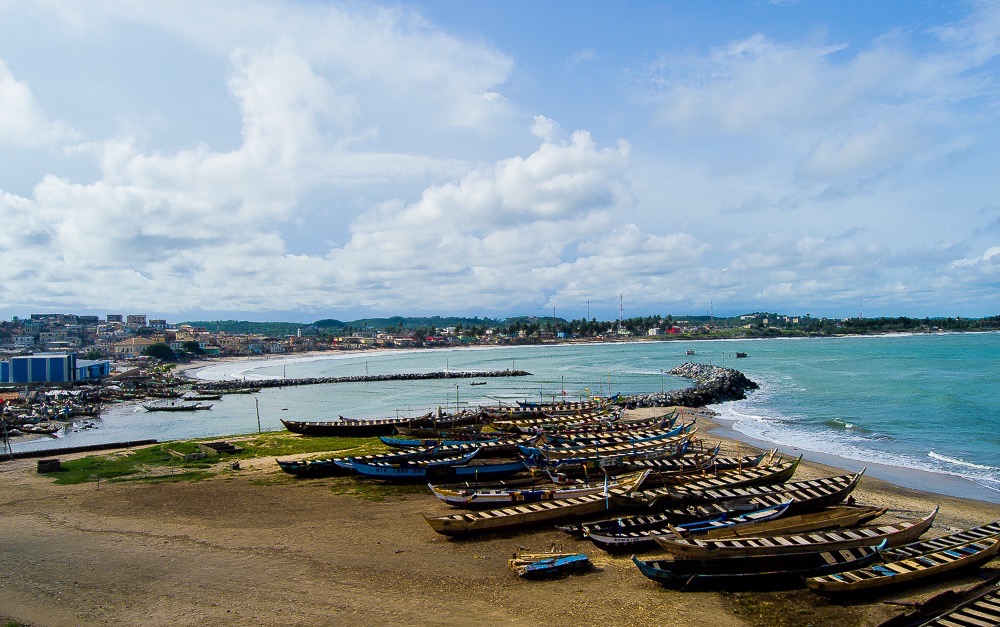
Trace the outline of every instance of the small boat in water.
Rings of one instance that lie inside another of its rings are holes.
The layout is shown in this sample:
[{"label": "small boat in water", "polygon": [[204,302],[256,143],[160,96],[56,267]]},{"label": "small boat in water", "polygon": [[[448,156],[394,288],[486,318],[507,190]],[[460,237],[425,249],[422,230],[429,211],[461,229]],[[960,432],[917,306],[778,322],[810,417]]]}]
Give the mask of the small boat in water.
[{"label": "small boat in water", "polygon": [[182,400],[187,401],[198,401],[217,400],[221,400],[223,394],[219,393],[203,393],[191,392],[181,397]]},{"label": "small boat in water", "polygon": [[146,411],[153,412],[182,412],[202,410],[211,410],[212,404],[193,402],[184,402],[180,403],[172,402],[169,404],[144,404],[143,407]]}]

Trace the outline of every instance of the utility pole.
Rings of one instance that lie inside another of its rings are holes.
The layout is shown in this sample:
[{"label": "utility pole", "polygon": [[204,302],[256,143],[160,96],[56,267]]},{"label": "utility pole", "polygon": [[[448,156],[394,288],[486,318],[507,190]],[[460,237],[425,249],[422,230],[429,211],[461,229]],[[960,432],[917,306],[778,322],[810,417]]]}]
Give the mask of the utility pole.
[{"label": "utility pole", "polygon": [[623,294],[620,294],[619,314],[618,325],[618,330],[620,334],[623,324]]},{"label": "utility pole", "polygon": [[9,454],[9,459],[13,461],[14,457],[13,452],[10,443],[6,420],[0,419],[0,424],[3,428],[3,435],[4,447],[7,454]]}]

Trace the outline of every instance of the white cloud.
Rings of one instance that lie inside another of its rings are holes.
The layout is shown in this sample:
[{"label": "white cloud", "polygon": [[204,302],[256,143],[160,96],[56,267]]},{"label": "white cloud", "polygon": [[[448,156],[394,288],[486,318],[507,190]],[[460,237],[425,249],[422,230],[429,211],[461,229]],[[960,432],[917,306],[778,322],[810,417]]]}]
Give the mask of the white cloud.
[{"label": "white cloud", "polygon": [[[83,12],[61,3],[31,6],[35,26],[54,17],[53,31],[82,54],[135,28],[161,41],[148,72],[165,82],[190,70],[172,52],[197,50],[231,100],[198,109],[218,116],[200,123],[231,127],[230,144],[206,139],[170,108],[204,96],[180,81],[170,83],[177,95],[149,105],[160,110],[114,109],[98,124],[59,104],[68,98],[59,88],[34,69],[17,78],[0,60],[0,157],[15,165],[25,149],[48,153],[43,172],[17,191],[0,190],[0,308],[133,308],[145,310],[324,311],[520,313],[555,306],[562,313],[623,294],[632,307],[700,313],[714,301],[716,308],[843,310],[850,300],[935,308],[945,294],[986,294],[996,286],[998,252],[993,231],[982,228],[984,207],[996,206],[988,169],[996,160],[995,90],[990,71],[1000,45],[1000,11],[986,4],[967,19],[922,33],[891,31],[868,43],[788,42],[750,31],[703,53],[665,56],[644,77],[649,109],[660,124],[651,130],[635,109],[609,99],[590,111],[568,98],[547,112],[535,103],[550,102],[522,68],[507,85],[521,59],[486,42],[446,33],[417,11],[368,5],[250,2],[157,4],[108,1]],[[594,79],[587,71],[616,62],[613,52],[575,48],[574,79]],[[92,75],[83,66],[80,83],[110,85],[129,96],[147,87]],[[163,138],[177,125],[195,141]],[[52,153],[86,166],[69,170]]]},{"label": "white cloud", "polygon": [[57,146],[63,142],[72,141],[77,138],[77,134],[67,123],[48,120],[36,101],[27,83],[17,80],[8,68],[4,60],[0,58],[0,146],[6,145],[16,148],[29,148]]},{"label": "white cloud", "polygon": [[534,117],[534,123],[531,130],[532,134],[550,143],[557,143],[565,140],[565,131],[553,120],[545,116],[539,115]]},{"label": "white cloud", "polygon": [[994,259],[1000,258],[1000,246],[989,247],[980,257],[963,259],[952,262],[951,266],[955,268],[962,267],[968,267],[989,264],[995,264]]},{"label": "white cloud", "polygon": [[971,122],[990,112],[979,103],[995,99],[997,93],[988,64],[1000,49],[1000,10],[986,6],[958,27],[930,34],[941,43],[929,52],[918,52],[911,40],[928,34],[890,32],[869,44],[782,43],[760,34],[737,40],[699,56],[664,54],[659,62],[636,77],[649,85],[648,98],[656,107],[658,120],[680,136],[704,135],[746,150],[745,142],[768,155],[767,164],[785,163],[787,181],[802,177],[801,185],[840,185],[903,168],[930,167],[976,142],[967,129]]},{"label": "white cloud", "polygon": [[[426,308],[422,301],[429,291],[451,284],[462,288],[449,292],[447,299],[458,306],[498,308],[534,302],[550,285],[545,281],[549,268],[557,267],[581,243],[598,236],[609,223],[609,212],[631,202],[623,175],[630,148],[624,143],[613,149],[599,149],[587,133],[576,131],[566,143],[544,142],[531,156],[504,159],[491,166],[477,169],[456,182],[426,189],[418,202],[406,206],[388,205],[358,219],[352,227],[351,242],[328,255],[339,275],[338,287],[355,293],[351,297],[391,298],[412,308]],[[388,293],[365,292],[373,284]]]}]

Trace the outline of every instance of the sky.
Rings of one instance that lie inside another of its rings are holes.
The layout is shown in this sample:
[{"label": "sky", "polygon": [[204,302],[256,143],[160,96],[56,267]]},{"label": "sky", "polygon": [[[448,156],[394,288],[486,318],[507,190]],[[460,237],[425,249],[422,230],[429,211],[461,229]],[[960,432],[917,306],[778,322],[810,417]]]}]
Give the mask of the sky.
[{"label": "sky", "polygon": [[84,314],[141,313],[174,321],[227,319],[308,321],[394,315],[616,317],[774,312],[817,316],[988,316],[1000,313],[1000,3],[961,0],[612,2],[591,1],[409,2],[106,0],[87,2],[0,0],[0,318],[55,312]]}]

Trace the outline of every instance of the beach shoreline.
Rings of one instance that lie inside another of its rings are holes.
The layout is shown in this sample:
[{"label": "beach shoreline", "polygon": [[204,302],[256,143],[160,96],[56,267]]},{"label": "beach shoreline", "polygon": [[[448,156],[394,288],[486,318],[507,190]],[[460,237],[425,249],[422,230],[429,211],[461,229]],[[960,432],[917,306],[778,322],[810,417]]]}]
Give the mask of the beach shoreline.
[{"label": "beach shoreline", "polygon": [[931,471],[884,464],[869,460],[858,460],[812,450],[807,448],[751,437],[732,428],[731,420],[716,416],[715,425],[709,433],[714,436],[741,442],[760,448],[775,448],[787,455],[803,455],[810,460],[829,466],[857,472],[865,467],[867,476],[875,477],[897,485],[901,487],[944,496],[952,496],[994,504],[1000,504],[1000,493],[964,477]]},{"label": "beach shoreline", "polygon": [[[800,612],[814,625],[871,625],[900,612],[880,600],[909,600],[975,581],[975,574],[891,592],[872,602],[844,605],[804,590],[770,593],[683,593],[664,589],[643,578],[627,556],[611,556],[549,527],[497,534],[464,541],[449,540],[431,531],[421,516],[452,512],[426,491],[407,491],[391,499],[369,500],[344,491],[358,479],[350,477],[298,480],[280,471],[272,457],[244,461],[238,471],[222,467],[216,477],[200,482],[159,483],[123,482],[56,486],[26,459],[0,464],[0,474],[8,488],[0,497],[5,516],[0,521],[7,563],[0,584],[0,617],[29,625],[120,624],[175,625],[246,622],[264,625],[346,624],[358,621],[408,625],[466,625],[471,619],[480,624],[537,625],[541,616],[550,625],[649,625],[671,616],[673,625],[774,625],[767,612]],[[888,507],[887,521],[921,516],[938,506],[942,507],[931,536],[1000,519],[999,505],[911,490],[866,475],[854,495],[859,504]],[[587,552],[597,569],[585,575],[539,583],[521,581],[506,569],[506,558],[521,548],[543,551],[553,548]],[[699,417],[708,445],[720,441],[724,454],[747,453],[756,447],[716,435],[719,428],[708,411],[684,410]],[[793,481],[849,472],[805,457]],[[651,415],[662,409],[630,410],[633,416]]]},{"label": "beach shoreline", "polygon": [[[869,476],[881,478],[904,487],[945,495],[952,495],[996,504],[1000,503],[1000,492],[958,475],[880,463],[874,460],[860,460],[814,450],[807,447],[793,446],[779,441],[757,438],[738,431],[734,428],[735,420],[726,418],[722,407],[718,405],[709,405],[719,416],[716,421],[718,434],[731,440],[744,442],[763,449],[777,448],[787,454],[805,453],[807,458],[822,462],[833,467],[857,470],[867,466]],[[314,360],[332,357],[345,358],[416,350],[375,348],[346,352],[342,356],[328,351],[316,351],[266,359],[253,356],[214,358],[210,364],[189,364],[177,372],[187,377],[196,378],[198,371],[220,365],[244,362],[250,364],[258,362],[265,364],[291,360]],[[482,350],[493,347],[460,347],[452,350]],[[887,338],[906,334],[881,334]],[[432,351],[443,350],[435,348],[422,350]]]}]

